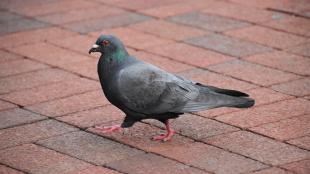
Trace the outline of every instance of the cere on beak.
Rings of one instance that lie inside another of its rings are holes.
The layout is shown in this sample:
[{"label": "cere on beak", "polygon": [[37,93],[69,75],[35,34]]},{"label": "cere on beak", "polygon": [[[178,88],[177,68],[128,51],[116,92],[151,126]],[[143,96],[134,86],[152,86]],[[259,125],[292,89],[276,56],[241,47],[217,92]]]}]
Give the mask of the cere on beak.
[{"label": "cere on beak", "polygon": [[100,46],[96,44],[95,43],[89,51],[89,55],[90,54],[93,52],[97,52],[99,47]]}]

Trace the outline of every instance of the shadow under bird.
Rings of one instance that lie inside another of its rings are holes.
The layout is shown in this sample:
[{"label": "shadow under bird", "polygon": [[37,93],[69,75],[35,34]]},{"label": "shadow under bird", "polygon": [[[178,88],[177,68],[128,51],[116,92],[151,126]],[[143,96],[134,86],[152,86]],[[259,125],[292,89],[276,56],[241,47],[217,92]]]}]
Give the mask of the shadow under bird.
[{"label": "shadow under bird", "polygon": [[194,112],[221,107],[247,108],[253,106],[255,102],[248,94],[234,90],[223,89],[195,82],[165,71],[151,64],[141,61],[135,57],[128,54],[122,42],[117,37],[110,35],[101,35],[89,51],[89,55],[93,52],[100,52],[101,54],[98,64],[98,74],[103,91],[107,99],[114,105],[125,113],[126,115],[122,124],[107,127],[103,126],[96,126],[96,128],[104,133],[107,133],[120,130],[134,125],[134,123],[145,119],[154,119],[158,120],[166,125],[166,133],[153,137],[153,140],[161,140],[165,141],[170,140],[175,132],[169,125],[169,119],[174,119],[185,113]]}]

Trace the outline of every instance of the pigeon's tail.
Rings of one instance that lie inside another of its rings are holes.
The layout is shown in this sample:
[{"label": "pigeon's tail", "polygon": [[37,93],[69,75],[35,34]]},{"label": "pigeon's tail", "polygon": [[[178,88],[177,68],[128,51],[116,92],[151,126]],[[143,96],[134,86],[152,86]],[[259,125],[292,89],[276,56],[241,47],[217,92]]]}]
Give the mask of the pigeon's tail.
[{"label": "pigeon's tail", "polygon": [[239,91],[223,89],[211,86],[209,86],[198,84],[200,87],[200,94],[195,99],[188,102],[180,109],[180,111],[185,112],[195,112],[208,109],[223,107],[245,108],[249,108],[255,104],[255,100],[251,98],[248,97],[249,95],[245,93]]},{"label": "pigeon's tail", "polygon": [[241,100],[241,102],[236,104],[237,105],[233,105],[229,107],[243,108],[247,108],[251,107],[255,104],[255,100],[251,98],[242,98],[244,97],[240,98]]},{"label": "pigeon's tail", "polygon": [[250,96],[248,94],[238,91],[234,90],[218,88],[216,87],[203,85],[199,84],[203,88],[207,88],[208,91],[211,90],[219,94],[223,94],[229,96],[234,97],[235,103],[230,106],[230,107],[243,108],[247,108],[251,107],[255,104],[255,100],[251,98],[247,98]]}]

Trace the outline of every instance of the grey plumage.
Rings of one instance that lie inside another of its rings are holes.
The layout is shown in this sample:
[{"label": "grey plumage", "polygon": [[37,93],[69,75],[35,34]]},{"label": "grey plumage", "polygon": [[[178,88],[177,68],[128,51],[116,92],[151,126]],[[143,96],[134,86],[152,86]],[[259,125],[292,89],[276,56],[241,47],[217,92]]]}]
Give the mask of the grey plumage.
[{"label": "grey plumage", "polygon": [[89,51],[92,52],[101,52],[102,54],[98,63],[98,72],[103,91],[109,101],[123,111],[127,115],[121,127],[130,127],[137,121],[144,119],[151,118],[159,120],[163,122],[171,118],[175,118],[184,113],[192,112],[221,107],[231,107],[244,108],[254,106],[254,100],[248,97],[248,95],[239,91],[223,89],[211,86],[204,85],[167,72],[149,63],[143,62],[128,54],[121,41],[116,37],[109,35],[102,35],[96,42],[97,46]]}]

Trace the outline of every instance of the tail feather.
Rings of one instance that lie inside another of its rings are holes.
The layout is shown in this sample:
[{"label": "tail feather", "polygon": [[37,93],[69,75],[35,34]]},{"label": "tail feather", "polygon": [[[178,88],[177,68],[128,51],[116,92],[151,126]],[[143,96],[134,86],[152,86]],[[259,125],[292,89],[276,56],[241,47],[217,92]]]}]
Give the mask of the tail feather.
[{"label": "tail feather", "polygon": [[249,95],[240,91],[227,89],[224,89],[212,86],[205,85],[198,83],[196,83],[196,85],[204,87],[217,93],[223,94],[231,96],[240,97],[249,97]]},{"label": "tail feather", "polygon": [[247,108],[251,107],[255,104],[255,100],[251,98],[244,98],[244,102],[240,104],[237,104],[231,107],[242,108]]}]

